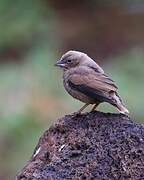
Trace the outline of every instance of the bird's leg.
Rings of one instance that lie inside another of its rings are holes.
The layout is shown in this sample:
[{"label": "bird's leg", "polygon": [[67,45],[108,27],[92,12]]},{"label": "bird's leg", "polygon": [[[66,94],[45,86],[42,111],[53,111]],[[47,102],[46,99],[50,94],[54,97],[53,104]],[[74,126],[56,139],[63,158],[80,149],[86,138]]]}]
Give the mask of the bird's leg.
[{"label": "bird's leg", "polygon": [[95,110],[99,103],[98,103],[94,105],[91,111],[91,112],[95,111]]},{"label": "bird's leg", "polygon": [[86,103],[77,113],[78,114],[80,114],[89,104]]}]

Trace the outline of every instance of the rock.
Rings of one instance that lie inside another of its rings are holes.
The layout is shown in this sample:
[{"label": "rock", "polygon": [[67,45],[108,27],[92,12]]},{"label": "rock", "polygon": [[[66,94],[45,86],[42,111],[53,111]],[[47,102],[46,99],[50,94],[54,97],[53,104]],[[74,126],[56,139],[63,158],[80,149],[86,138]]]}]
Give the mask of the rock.
[{"label": "rock", "polygon": [[57,180],[72,179],[76,180],[78,179],[82,180],[86,179],[91,180],[95,179],[100,180],[123,180],[127,179],[130,180],[139,180],[144,179],[144,125],[138,124],[134,122],[127,116],[120,114],[103,113],[95,111],[96,112],[87,113],[80,115],[67,115],[56,122],[54,126],[49,129],[43,134],[38,143],[31,158],[27,164],[16,177],[17,180]]}]

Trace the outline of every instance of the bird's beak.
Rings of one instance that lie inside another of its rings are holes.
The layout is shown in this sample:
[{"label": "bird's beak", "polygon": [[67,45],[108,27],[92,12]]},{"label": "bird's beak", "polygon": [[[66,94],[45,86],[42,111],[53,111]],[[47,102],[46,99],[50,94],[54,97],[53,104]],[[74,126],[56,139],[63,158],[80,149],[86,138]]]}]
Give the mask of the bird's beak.
[{"label": "bird's beak", "polygon": [[59,60],[58,62],[57,60],[57,64],[56,62],[55,66],[62,67],[62,68],[65,67],[65,64],[63,63]]}]

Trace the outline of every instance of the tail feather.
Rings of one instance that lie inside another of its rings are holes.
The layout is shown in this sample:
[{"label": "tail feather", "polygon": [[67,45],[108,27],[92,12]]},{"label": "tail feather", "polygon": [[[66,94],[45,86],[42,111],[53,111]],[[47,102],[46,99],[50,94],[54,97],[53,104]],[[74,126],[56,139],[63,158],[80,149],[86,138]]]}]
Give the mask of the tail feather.
[{"label": "tail feather", "polygon": [[115,101],[114,107],[115,106],[116,106],[119,112],[123,114],[129,114],[129,111],[128,110],[124,105],[120,96],[116,93],[114,95],[113,93],[113,97]]},{"label": "tail feather", "polygon": [[125,114],[129,114],[129,112],[127,108],[121,103],[122,104],[117,103],[116,106],[118,109],[120,113]]}]

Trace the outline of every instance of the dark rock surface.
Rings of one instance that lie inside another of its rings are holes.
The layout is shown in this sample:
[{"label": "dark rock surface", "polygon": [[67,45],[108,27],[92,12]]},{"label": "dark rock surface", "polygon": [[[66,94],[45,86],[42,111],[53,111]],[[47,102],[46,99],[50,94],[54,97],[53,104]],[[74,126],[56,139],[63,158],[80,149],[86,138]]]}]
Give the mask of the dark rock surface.
[{"label": "dark rock surface", "polygon": [[17,176],[16,180],[58,180],[67,179],[82,180],[86,179],[91,180],[95,179],[98,180],[140,180],[144,179],[144,126],[133,122],[127,116],[118,114],[103,113],[95,111],[95,112],[87,113],[79,116],[73,115],[68,115],[58,120],[53,127],[52,127],[45,132],[40,139],[31,158],[27,164]]}]

